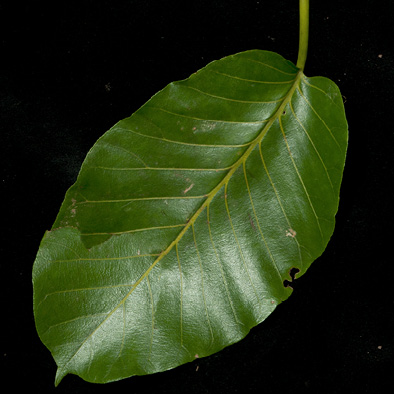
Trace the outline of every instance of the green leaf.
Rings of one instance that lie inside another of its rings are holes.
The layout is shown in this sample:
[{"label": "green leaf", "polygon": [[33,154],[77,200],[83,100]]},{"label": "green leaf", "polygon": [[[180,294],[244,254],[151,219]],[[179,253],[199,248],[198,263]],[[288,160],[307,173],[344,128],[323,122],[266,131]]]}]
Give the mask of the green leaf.
[{"label": "green leaf", "polygon": [[275,53],[256,50],[241,53],[213,62],[184,81],[170,83],[130,117],[119,122],[99,139],[87,155],[76,182],[68,191],[52,230],[44,235],[33,269],[34,308],[37,330],[43,342],[50,350],[58,366],[56,385],[69,372],[92,382],[108,382],[135,375],[148,374],[170,369],[199,357],[207,356],[243,338],[251,328],[264,320],[293,291],[283,283],[290,278],[291,268],[297,268],[301,276],[325,248],[333,232],[347,145],[347,127],[341,95],[335,84],[326,78],[308,78],[290,62]]}]

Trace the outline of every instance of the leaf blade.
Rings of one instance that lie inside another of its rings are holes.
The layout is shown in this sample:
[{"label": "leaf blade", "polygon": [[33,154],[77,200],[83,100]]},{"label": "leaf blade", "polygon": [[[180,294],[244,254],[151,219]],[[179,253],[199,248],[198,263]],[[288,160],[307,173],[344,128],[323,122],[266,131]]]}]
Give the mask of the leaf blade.
[{"label": "leaf blade", "polygon": [[[133,375],[158,372],[213,353],[245,336],[249,329],[263,320],[292,292],[282,285],[292,267],[298,267],[301,275],[322,252],[332,234],[347,143],[347,125],[338,88],[331,81],[320,78],[307,78],[289,62],[276,54],[263,51],[248,51],[212,63],[186,80],[171,84],[155,96],[131,117],[120,122],[99,139],[86,158],[76,183],[69,190],[52,230],[44,237],[34,266],[35,310],[37,329],[41,338],[51,351],[58,365],[57,384],[68,373],[76,373],[88,381],[105,382]],[[56,342],[66,334],[73,340],[65,344]],[[64,288],[65,279],[74,284],[74,288]],[[58,311],[49,320],[48,311]],[[56,270],[51,265],[54,261],[61,268]],[[53,278],[50,285],[45,278]]]}]

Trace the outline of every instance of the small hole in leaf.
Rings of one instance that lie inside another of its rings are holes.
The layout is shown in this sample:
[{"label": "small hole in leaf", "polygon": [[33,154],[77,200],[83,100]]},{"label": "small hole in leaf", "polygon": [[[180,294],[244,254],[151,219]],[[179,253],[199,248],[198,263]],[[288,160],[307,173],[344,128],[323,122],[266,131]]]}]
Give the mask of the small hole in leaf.
[{"label": "small hole in leaf", "polygon": [[294,289],[295,278],[296,276],[300,271],[298,268],[293,267],[290,271],[289,274],[291,278],[291,280],[287,280],[286,278],[283,283],[284,287],[290,287]]}]

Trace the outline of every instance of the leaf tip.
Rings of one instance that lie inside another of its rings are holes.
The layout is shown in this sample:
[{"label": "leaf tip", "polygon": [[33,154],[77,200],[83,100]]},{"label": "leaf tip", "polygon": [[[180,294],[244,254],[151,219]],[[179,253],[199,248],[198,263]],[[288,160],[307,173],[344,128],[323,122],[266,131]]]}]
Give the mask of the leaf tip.
[{"label": "leaf tip", "polygon": [[64,369],[58,368],[56,372],[55,380],[54,384],[56,388],[57,387],[61,381],[67,374],[68,373],[63,370]]}]

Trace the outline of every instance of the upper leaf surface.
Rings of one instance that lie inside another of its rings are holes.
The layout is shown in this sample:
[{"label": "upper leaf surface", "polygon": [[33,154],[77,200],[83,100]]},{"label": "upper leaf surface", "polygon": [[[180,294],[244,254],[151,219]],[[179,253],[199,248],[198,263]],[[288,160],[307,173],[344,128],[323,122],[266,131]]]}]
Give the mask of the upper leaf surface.
[{"label": "upper leaf surface", "polygon": [[68,373],[76,373],[88,381],[106,382],[133,375],[161,371],[215,352],[245,336],[249,329],[266,318],[278,304],[289,296],[291,289],[282,286],[292,267],[299,268],[300,276],[323,251],[333,231],[347,143],[347,127],[340,92],[334,83],[324,78],[307,78],[291,63],[274,53],[256,50],[245,52],[213,62],[186,80],[169,84],[130,117],[118,123],[98,140],[85,159],[76,183],[69,189],[52,230],[44,236],[34,267],[34,304],[37,330],[58,364],[57,382]]}]

